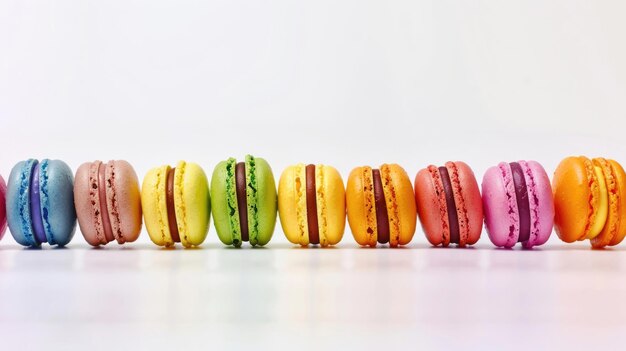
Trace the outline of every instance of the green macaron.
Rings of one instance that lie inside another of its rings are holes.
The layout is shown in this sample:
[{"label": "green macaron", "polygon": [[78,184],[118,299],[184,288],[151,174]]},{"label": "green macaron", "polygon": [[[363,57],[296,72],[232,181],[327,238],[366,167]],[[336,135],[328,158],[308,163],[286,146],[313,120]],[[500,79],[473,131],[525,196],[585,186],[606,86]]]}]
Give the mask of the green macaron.
[{"label": "green macaron", "polygon": [[271,239],[275,227],[277,212],[277,194],[275,181],[270,165],[263,159],[247,155],[244,162],[238,162],[233,158],[220,162],[215,168],[212,176],[211,185],[212,211],[218,236],[224,244],[240,247],[243,241],[247,241],[254,246],[267,244]]}]

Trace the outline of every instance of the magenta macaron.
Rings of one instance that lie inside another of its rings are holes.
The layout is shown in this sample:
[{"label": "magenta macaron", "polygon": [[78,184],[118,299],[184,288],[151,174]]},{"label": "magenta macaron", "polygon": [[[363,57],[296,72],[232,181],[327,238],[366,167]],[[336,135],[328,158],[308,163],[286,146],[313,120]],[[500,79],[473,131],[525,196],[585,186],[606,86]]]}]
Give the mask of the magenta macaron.
[{"label": "magenta macaron", "polygon": [[544,244],[548,240],[553,228],[554,216],[554,203],[549,179],[543,167],[535,161],[519,161],[508,163],[503,162],[496,166],[489,168],[483,177],[482,186],[483,205],[485,218],[485,225],[490,239],[497,247],[511,248],[519,241],[525,249]]},{"label": "magenta macaron", "polygon": [[0,238],[1,240],[7,228],[6,205],[6,192],[7,188],[4,180],[1,175],[0,178]]}]

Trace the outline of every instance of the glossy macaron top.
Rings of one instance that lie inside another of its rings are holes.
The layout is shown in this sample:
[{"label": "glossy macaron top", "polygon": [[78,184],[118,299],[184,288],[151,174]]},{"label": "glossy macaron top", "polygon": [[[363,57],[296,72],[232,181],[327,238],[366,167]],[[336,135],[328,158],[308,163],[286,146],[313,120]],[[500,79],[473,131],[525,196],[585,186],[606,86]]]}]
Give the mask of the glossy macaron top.
[{"label": "glossy macaron top", "polygon": [[568,157],[561,161],[555,172],[553,179],[553,190],[555,205],[555,228],[558,236],[565,242],[573,242],[579,240],[590,239],[593,247],[603,247],[609,245],[615,245],[622,241],[626,232],[626,192],[626,177],[620,164],[615,161],[601,158],[590,159],[583,156]]},{"label": "glossy macaron top", "polygon": [[266,244],[271,240],[275,227],[277,212],[277,194],[275,181],[270,165],[262,158],[256,158],[248,154],[244,161],[238,163],[233,157],[221,162],[215,167],[211,181],[211,192],[212,212],[218,236],[224,244],[238,247],[247,240],[253,246]]},{"label": "glossy macaron top", "polygon": [[139,236],[142,226],[142,212],[138,178],[133,168],[128,162],[120,160],[105,162],[97,161],[85,163],[80,166],[76,173],[74,188],[74,198],[78,220],[82,234],[88,243],[94,246],[103,245],[115,240],[120,244],[135,241]]},{"label": "glossy macaron top", "polygon": [[392,247],[409,244],[414,234],[416,226],[416,207],[412,184],[405,170],[397,164],[382,164],[379,169],[373,169],[368,166],[358,167],[352,170],[347,181],[346,194],[347,214],[350,227],[355,240],[361,245],[375,247],[377,243],[388,244]]},{"label": "glossy macaron top", "polygon": [[427,238],[431,244],[447,246],[453,242],[461,247],[474,244],[479,240],[482,229],[483,217],[482,201],[478,185],[473,172],[469,166],[462,162],[447,162],[445,166],[439,167],[432,165],[419,171],[415,179],[415,196],[419,218]]},{"label": "glossy macaron top", "polygon": [[278,205],[281,224],[284,232],[290,242],[304,246],[311,244],[319,244],[323,247],[337,244],[342,238],[344,232],[346,219],[345,188],[341,176],[335,168],[325,165],[311,165],[298,164],[289,167],[284,170],[279,181],[278,192]]},{"label": "glossy macaron top", "polygon": [[1,175],[0,178],[0,240],[3,237],[7,227],[6,210],[6,184],[4,179]]},{"label": "glossy macaron top", "polygon": [[211,207],[208,183],[206,175],[200,166],[194,163],[180,161],[174,169],[166,165],[151,169],[144,178],[141,191],[141,199],[145,224],[151,240],[156,244],[162,246],[171,246],[180,241],[185,247],[198,246],[204,241],[208,232]]},{"label": "glossy macaron top", "polygon": [[519,161],[508,163],[503,162],[496,166],[489,168],[483,177],[482,186],[482,195],[486,229],[492,242],[497,246],[509,248],[513,246],[520,241],[525,249],[544,244],[549,238],[553,227],[554,211],[554,205],[549,178],[541,165],[534,161]]},{"label": "glossy macaron top", "polygon": [[20,244],[26,246],[38,246],[44,242],[54,245],[63,246],[70,242],[74,235],[76,224],[76,217],[73,198],[73,175],[69,166],[62,161],[45,159],[40,162],[33,159],[17,163],[12,169],[7,186],[7,215],[8,225],[15,240]]}]

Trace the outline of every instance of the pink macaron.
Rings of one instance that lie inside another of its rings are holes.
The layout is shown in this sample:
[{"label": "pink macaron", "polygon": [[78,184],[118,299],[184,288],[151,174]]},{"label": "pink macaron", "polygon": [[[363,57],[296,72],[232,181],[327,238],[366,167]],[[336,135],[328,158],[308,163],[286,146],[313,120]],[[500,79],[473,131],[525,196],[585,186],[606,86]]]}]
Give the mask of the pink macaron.
[{"label": "pink macaron", "polygon": [[4,179],[0,175],[0,240],[3,237],[7,227],[6,204],[6,195],[7,187]]},{"label": "pink macaron", "polygon": [[139,185],[137,176],[133,168],[128,162],[120,160],[105,162],[98,161],[85,163],[77,169],[74,186],[74,199],[78,220],[82,234],[88,243],[94,246],[103,245],[116,240],[119,244],[135,241],[139,236],[142,226],[142,214]]},{"label": "pink macaron", "polygon": [[535,161],[519,161],[510,163],[502,163],[488,169],[483,178],[482,185],[482,194],[485,219],[485,224],[489,237],[493,244],[499,247],[511,248],[519,241],[524,248],[531,248],[545,243],[549,238],[553,228],[554,214],[554,203],[549,179],[543,167]]}]

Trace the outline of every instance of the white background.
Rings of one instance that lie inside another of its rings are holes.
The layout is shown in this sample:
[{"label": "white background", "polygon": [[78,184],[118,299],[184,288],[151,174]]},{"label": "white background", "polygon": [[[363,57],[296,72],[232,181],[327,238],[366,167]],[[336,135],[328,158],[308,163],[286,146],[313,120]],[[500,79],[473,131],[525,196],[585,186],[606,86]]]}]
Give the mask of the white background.
[{"label": "white background", "polygon": [[[28,157],[64,159],[74,170],[84,161],[125,159],[134,165],[140,180],[149,168],[183,159],[201,164],[209,177],[216,163],[230,156],[241,158],[247,153],[268,159],[277,180],[285,166],[295,163],[323,163],[336,166],[345,178],[354,166],[396,162],[404,166],[411,178],[424,166],[460,159],[472,166],[480,183],[485,170],[499,162],[530,158],[542,163],[550,175],[560,160],[569,155],[605,156],[626,163],[626,142],[622,137],[626,123],[626,3],[622,1],[37,1],[4,1],[0,1],[0,172],[6,179],[13,164]],[[157,346],[176,347],[178,339],[209,333],[219,345],[227,339],[245,348],[237,331],[265,341],[278,339],[286,327],[290,338],[303,343],[295,327],[310,339],[328,334],[327,344],[354,334],[362,345],[395,345],[418,335],[427,347],[456,345],[446,337],[454,327],[467,326],[467,348],[480,348],[508,341],[523,349],[534,339],[549,344],[569,340],[577,346],[620,338],[611,332],[623,325],[626,306],[611,304],[609,296],[623,301],[626,256],[590,252],[585,244],[565,246],[554,236],[541,254],[493,251],[484,232],[479,251],[429,250],[419,226],[410,248],[417,248],[416,255],[389,251],[340,250],[338,254],[290,250],[279,224],[267,251],[222,251],[212,224],[204,251],[177,251],[178,275],[162,275],[159,266],[172,263],[152,247],[145,231],[134,246],[138,251],[87,251],[79,231],[67,251],[20,251],[8,233],[3,240],[0,325],[15,336],[28,337],[32,328],[43,334],[40,342],[52,341],[71,328],[77,341],[105,348],[116,339],[99,340],[103,329],[142,349],[151,339]],[[215,314],[204,315],[194,307],[200,296],[184,301],[140,288],[147,286],[159,291],[182,283],[227,300],[234,290],[268,288],[259,293],[269,301],[267,307],[249,303],[233,311],[219,299],[206,302]],[[393,311],[374,309],[387,318],[378,319],[359,314],[356,304],[377,305],[347,292],[368,290],[373,299],[389,296],[378,283],[392,278],[413,283],[389,302]],[[326,293],[322,312],[307,314],[297,296],[320,298],[301,286],[339,284],[356,264],[374,269],[349,280],[339,294]],[[242,259],[250,264],[271,263],[278,271],[262,271],[272,283],[237,283],[214,272]],[[48,303],[32,292],[42,286],[24,280],[24,275],[61,283],[50,288],[51,296],[67,295],[72,305]],[[112,284],[134,288],[128,304],[112,301],[95,310],[89,297],[117,296]],[[224,289],[211,285],[211,279],[193,283],[196,256]],[[521,303],[527,295],[504,298],[512,291],[523,292],[534,285],[535,303]],[[113,261],[130,265],[127,270],[100,271],[99,267]],[[454,302],[461,288],[475,303],[473,310],[460,312],[472,302]],[[422,270],[441,264],[453,271],[460,267],[467,275],[437,269],[431,276]],[[318,265],[318,254],[330,260],[321,270],[288,267]],[[441,295],[447,299],[443,312],[428,306]],[[389,274],[409,260],[421,276],[402,270]],[[148,337],[173,333],[170,345]],[[339,247],[355,247],[349,230]],[[137,277],[160,277],[157,283],[137,282]],[[54,267],[50,276],[37,271],[42,264]],[[319,280],[304,283],[312,271]],[[288,303],[271,298],[286,294]],[[26,263],[25,273],[14,267]],[[523,280],[517,287],[513,276]]]},{"label": "white background", "polygon": [[[423,166],[461,159],[472,166],[480,183],[485,170],[499,162],[530,158],[542,163],[550,175],[562,157],[581,154],[626,160],[626,143],[622,138],[626,124],[626,30],[624,2],[518,1],[119,1],[4,1],[0,2],[0,158],[0,172],[6,179],[14,163],[26,158],[59,158],[76,170],[83,161],[125,159],[135,166],[140,181],[149,168],[183,159],[201,164],[209,177],[216,163],[230,156],[241,158],[247,153],[268,159],[277,179],[287,165],[297,163],[325,163],[337,167],[345,178],[354,166],[395,162],[403,165],[412,179]],[[279,229],[273,240],[285,240]],[[212,230],[208,242],[219,240]],[[415,239],[425,240],[419,230]]]}]

